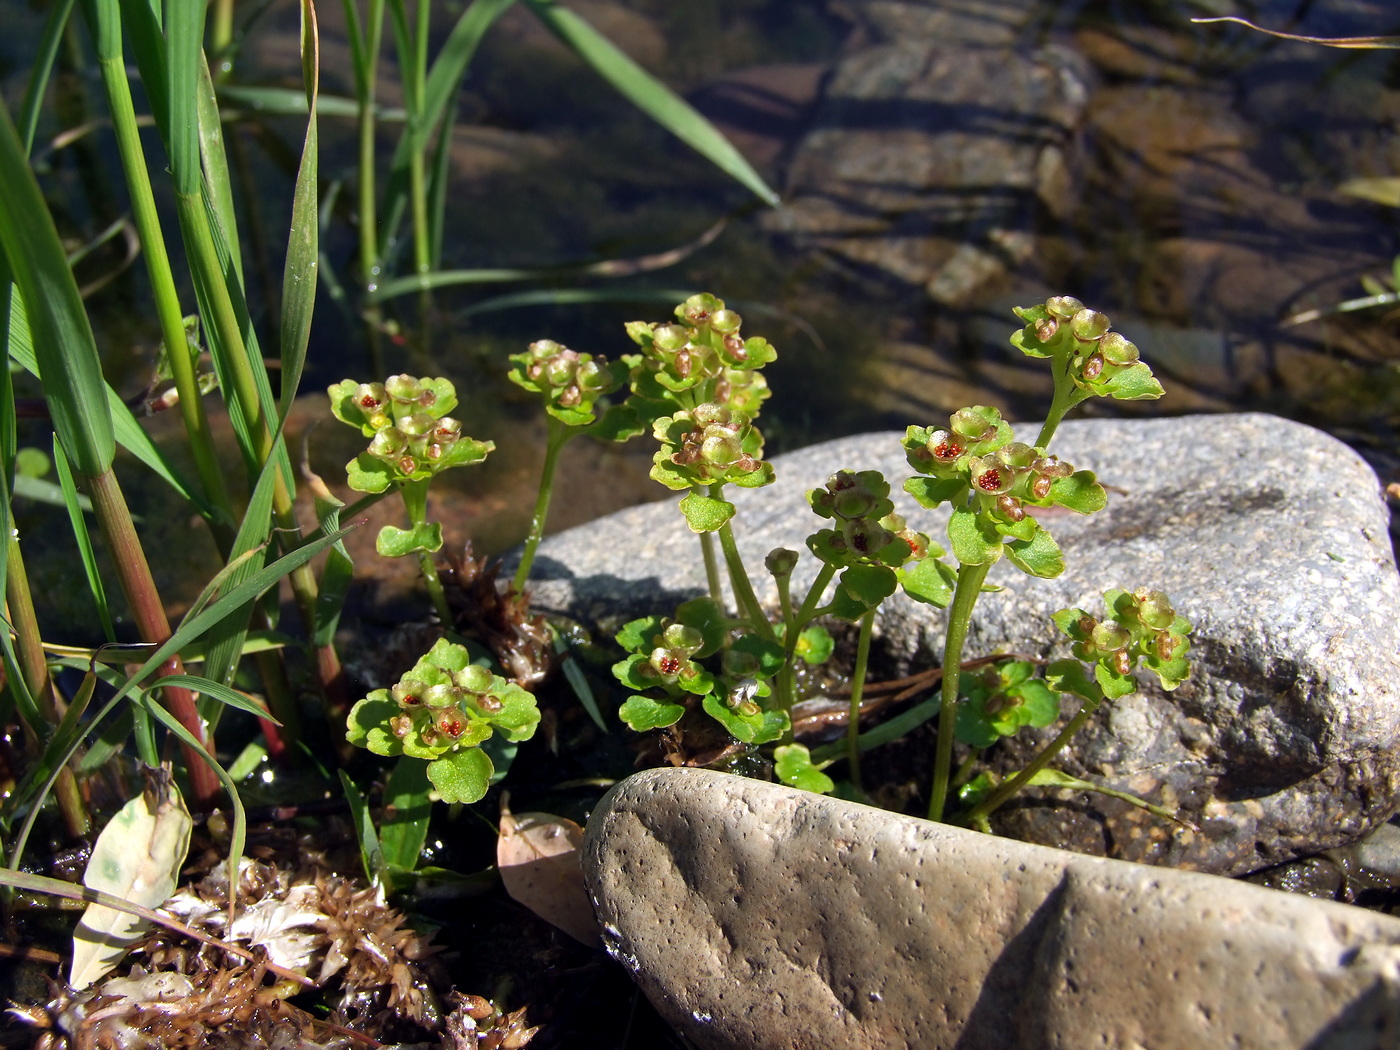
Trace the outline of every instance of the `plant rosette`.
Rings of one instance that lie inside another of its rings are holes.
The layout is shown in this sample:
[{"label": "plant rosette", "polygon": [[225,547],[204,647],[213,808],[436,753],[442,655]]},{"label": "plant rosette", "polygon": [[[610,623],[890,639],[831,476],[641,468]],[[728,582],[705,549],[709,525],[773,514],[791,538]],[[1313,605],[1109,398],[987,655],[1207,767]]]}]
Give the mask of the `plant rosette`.
[{"label": "plant rosette", "polygon": [[494,449],[494,442],[476,440],[463,434],[461,422],[447,414],[458,404],[454,386],[448,379],[396,375],[381,383],[360,383],[347,379],[328,388],[334,417],[372,438],[368,449],[346,465],[348,485],[357,492],[383,493],[391,484],[426,481],[447,468],[479,463]]},{"label": "plant rosette", "polygon": [[375,690],[353,706],[347,721],[348,742],[389,758],[402,755],[428,760],[427,775],[443,801],[469,803],[484,797],[495,768],[481,747],[498,729],[509,742],[521,742],[532,737],[541,718],[533,694],[478,664],[473,664],[466,647],[441,639],[390,689]]}]

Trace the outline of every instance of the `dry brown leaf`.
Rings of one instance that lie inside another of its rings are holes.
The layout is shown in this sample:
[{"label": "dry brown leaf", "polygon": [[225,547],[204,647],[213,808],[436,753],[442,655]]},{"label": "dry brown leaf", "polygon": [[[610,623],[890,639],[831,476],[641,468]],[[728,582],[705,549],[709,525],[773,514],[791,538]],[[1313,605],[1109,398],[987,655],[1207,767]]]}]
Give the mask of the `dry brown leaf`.
[{"label": "dry brown leaf", "polygon": [[589,947],[601,948],[600,931],[583,878],[578,851],[582,843],[583,829],[573,821],[545,813],[511,814],[507,797],[503,797],[497,852],[497,865],[507,894],[535,914]]}]

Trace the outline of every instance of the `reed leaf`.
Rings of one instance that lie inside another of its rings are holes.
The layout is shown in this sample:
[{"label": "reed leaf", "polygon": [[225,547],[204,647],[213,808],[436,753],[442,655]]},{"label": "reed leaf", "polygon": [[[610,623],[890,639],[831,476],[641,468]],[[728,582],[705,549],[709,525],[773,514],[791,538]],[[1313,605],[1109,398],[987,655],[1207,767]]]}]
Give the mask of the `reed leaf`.
[{"label": "reed leaf", "polygon": [[525,5],[552,32],[635,106],[771,206],[779,205],[779,198],[737,149],[703,116],[672,90],[645,70],[577,14],[551,0],[523,0]]},{"label": "reed leaf", "polygon": [[319,88],[319,45],[315,10],[311,0],[302,0],[302,55],[305,90],[309,116],[302,154],[295,185],[282,295],[281,346],[281,416],[285,419],[295,399],[305,361],[314,308],[319,263],[318,144],[317,96]]},{"label": "reed leaf", "polygon": [[57,54],[74,4],[74,0],[59,0],[50,6],[49,14],[39,40],[35,46],[33,63],[20,109],[17,127],[26,155],[31,151],[39,114]]},{"label": "reed leaf", "polygon": [[81,474],[94,477],[108,470],[115,453],[115,441],[97,349],[89,321],[51,216],[28,164],[7,107],[0,103],[0,187],[0,243],[9,259],[12,277],[23,301],[53,426]]}]

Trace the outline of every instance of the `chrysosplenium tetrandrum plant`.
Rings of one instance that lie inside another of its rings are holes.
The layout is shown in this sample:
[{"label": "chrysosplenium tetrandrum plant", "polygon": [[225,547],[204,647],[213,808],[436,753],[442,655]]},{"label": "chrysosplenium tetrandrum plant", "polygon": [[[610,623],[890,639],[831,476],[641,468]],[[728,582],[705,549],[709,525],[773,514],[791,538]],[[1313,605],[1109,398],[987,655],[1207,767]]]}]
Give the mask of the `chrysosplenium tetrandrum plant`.
[{"label": "chrysosplenium tetrandrum plant", "polygon": [[[623,720],[638,731],[670,727],[698,708],[749,750],[776,743],[772,762],[780,780],[814,790],[832,790],[835,784],[821,769],[842,757],[826,748],[814,754],[791,738],[796,660],[825,659],[832,644],[816,620],[825,616],[860,624],[845,754],[849,778],[860,791],[859,713],[875,611],[898,589],[917,601],[949,608],[930,817],[942,819],[950,786],[960,788],[961,820],[980,823],[1015,790],[1049,774],[1044,767],[1101,703],[1135,690],[1134,670],[1143,666],[1170,690],[1184,679],[1190,627],[1159,590],[1108,591],[1108,615],[1098,620],[1079,610],[1063,610],[1055,621],[1074,641],[1074,659],[1053,662],[1040,677],[1029,661],[1009,661],[976,675],[961,675],[962,649],[970,618],[990,567],[1003,556],[1025,573],[1051,579],[1065,570],[1061,549],[1035,512],[1056,507],[1087,515],[1106,507],[1108,496],[1091,471],[1062,461],[1048,449],[1060,421],[1073,406],[1094,395],[1131,400],[1160,397],[1161,388],[1131,342],[1112,330],[1107,317],[1066,296],[1017,312],[1025,324],[1011,339],[1027,355],[1048,360],[1056,391],[1036,443],[1019,442],[996,408],[973,405],[953,413],[945,425],[911,426],[902,444],[914,472],[904,489],[925,508],[949,505],[948,553],[896,515],[887,482],[877,471],[840,470],[807,499],[823,523],[806,541],[821,564],[807,593],[795,601],[790,589],[798,552],[776,549],[764,561],[780,595],[776,624],[759,605],[730,530],[735,506],[723,498],[724,486],[759,487],[774,480],[754,419],[768,393],[758,369],[777,355],[766,341],[740,337],[741,318],[713,296],[695,296],[676,309],[676,323],[627,325],[641,352],[622,358],[629,367],[627,410],[651,419],[657,442],[652,478],[686,494],[679,505],[692,531],[718,539],[738,613],[725,613],[718,562],[709,542],[703,548],[711,596],[685,603],[670,617],[654,616],[629,623],[617,637],[628,655],[613,672],[632,693],[620,709]],[[1043,729],[1058,719],[1062,694],[1078,696],[1081,708],[1058,737],[1022,771],[1002,785],[989,775],[971,778],[969,761],[954,778],[951,762],[955,740],[977,751],[1028,726]]]},{"label": "chrysosplenium tetrandrum plant", "polygon": [[496,769],[482,747],[498,730],[511,743],[531,738],[541,718],[532,694],[473,660],[464,646],[441,638],[392,688],[375,690],[353,707],[348,720],[348,740],[377,754],[427,760],[427,776],[443,801],[469,803],[482,799]]}]

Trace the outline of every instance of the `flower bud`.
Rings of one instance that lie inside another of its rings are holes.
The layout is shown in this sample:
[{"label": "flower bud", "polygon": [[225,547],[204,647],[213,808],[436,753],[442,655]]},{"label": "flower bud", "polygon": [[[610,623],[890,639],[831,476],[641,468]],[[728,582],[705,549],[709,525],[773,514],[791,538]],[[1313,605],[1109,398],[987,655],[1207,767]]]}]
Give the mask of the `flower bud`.
[{"label": "flower bud", "polygon": [[672,650],[683,650],[688,654],[692,654],[704,646],[704,634],[696,628],[685,624],[673,623],[668,626],[663,633],[663,640],[665,645]]},{"label": "flower bud", "polygon": [[721,425],[728,425],[733,422],[732,413],[725,405],[714,402],[707,402],[696,406],[691,415],[699,426]]},{"label": "flower bud", "polygon": [[528,349],[538,360],[543,361],[556,354],[564,348],[554,340],[548,339],[543,339],[531,343]]},{"label": "flower bud", "polygon": [[573,380],[577,365],[577,353],[565,350],[549,359],[545,366],[545,377],[550,385],[557,387],[570,384]]},{"label": "flower bud", "polygon": [[1036,449],[1022,442],[1011,442],[996,451],[995,456],[1002,464],[1019,472],[1030,468],[1037,459]]},{"label": "flower bud", "polygon": [[1048,313],[1060,320],[1067,320],[1084,309],[1083,303],[1077,299],[1069,296],[1057,296],[1047,300],[1045,305]]},{"label": "flower bud", "polygon": [[734,463],[742,456],[743,452],[740,442],[731,433],[723,432],[719,434],[708,434],[701,445],[700,455],[705,462],[718,466],[728,466]]},{"label": "flower bud", "polygon": [[1104,359],[1102,354],[1095,352],[1086,359],[1081,369],[1081,376],[1087,381],[1092,381],[1098,378],[1104,370]]},{"label": "flower bud", "polygon": [[737,331],[741,325],[741,316],[736,312],[729,309],[719,309],[710,316],[710,326],[717,332],[727,335]]},{"label": "flower bud", "polygon": [[975,441],[987,437],[996,427],[971,408],[963,408],[954,413],[950,420],[950,427],[955,434]]},{"label": "flower bud", "polygon": [[1172,660],[1184,640],[1164,631],[1156,634],[1155,651],[1158,658],[1164,662]]},{"label": "flower bud", "polygon": [[689,341],[690,333],[687,328],[681,325],[662,325],[653,330],[653,344],[659,351],[673,353],[685,347]]},{"label": "flower bud", "polygon": [[417,411],[399,420],[398,427],[409,438],[426,436],[436,427],[437,421],[427,412]]},{"label": "flower bud", "polygon": [[467,692],[479,694],[488,692],[492,687],[495,675],[486,667],[478,664],[470,664],[454,675],[454,681],[459,688]]},{"label": "flower bud", "polygon": [[1164,631],[1175,621],[1175,613],[1166,594],[1159,590],[1138,589],[1134,594],[1139,618],[1144,625],[1155,631]]},{"label": "flower bud", "polygon": [[1056,318],[1045,318],[1034,323],[1034,334],[1039,342],[1048,342],[1054,338],[1058,331],[1059,323]]},{"label": "flower bud", "polygon": [[1073,468],[1070,464],[1062,462],[1055,456],[1044,456],[1034,460],[1031,465],[1031,469],[1038,474],[1052,478],[1069,477],[1073,472]]},{"label": "flower bud", "polygon": [[1114,670],[1120,675],[1127,675],[1131,673],[1133,669],[1133,661],[1127,650],[1121,650],[1114,653],[1111,660],[1111,664]]},{"label": "flower bud", "polygon": [[768,553],[765,559],[765,567],[774,577],[791,575],[799,561],[798,552],[785,548],[776,548]]},{"label": "flower bud", "polygon": [[1116,622],[1110,620],[1098,623],[1092,630],[1091,639],[1095,647],[1104,652],[1116,652],[1125,650],[1131,640],[1131,636],[1128,630]]},{"label": "flower bud", "polygon": [[472,701],[479,710],[488,715],[494,715],[503,710],[504,704],[500,699],[488,693],[472,696]]},{"label": "flower bud", "polygon": [[1099,339],[1108,332],[1111,323],[1107,315],[1100,312],[1088,309],[1082,309],[1071,318],[1071,329],[1076,338],[1085,341],[1093,341]]},{"label": "flower bud", "polygon": [[389,724],[390,730],[395,737],[402,739],[408,736],[413,727],[413,722],[411,717],[406,714],[390,717]]},{"label": "flower bud", "polygon": [[368,451],[370,455],[385,461],[392,461],[402,454],[407,447],[407,437],[399,428],[392,426],[387,426],[376,433],[369,446]]},{"label": "flower bud", "polygon": [[1025,512],[1020,501],[1009,495],[1004,494],[997,497],[996,502],[996,507],[1001,514],[1012,522],[1018,523],[1025,519]]},{"label": "flower bud", "polygon": [[406,374],[401,374],[388,378],[384,384],[387,393],[394,401],[402,403],[413,403],[419,401],[423,393],[422,383],[416,378]]},{"label": "flower bud", "polygon": [[1137,346],[1116,332],[1109,332],[1100,339],[1099,346],[1099,351],[1103,356],[1106,363],[1115,367],[1125,367],[1137,362],[1140,356]]},{"label": "flower bud", "polygon": [[1036,500],[1044,500],[1048,498],[1053,484],[1053,478],[1043,475],[1039,475],[1030,483],[1029,492],[1032,498]]},{"label": "flower bud", "polygon": [[449,684],[437,684],[427,688],[422,695],[424,705],[430,708],[440,709],[455,705],[459,697],[459,691],[453,686]]}]

